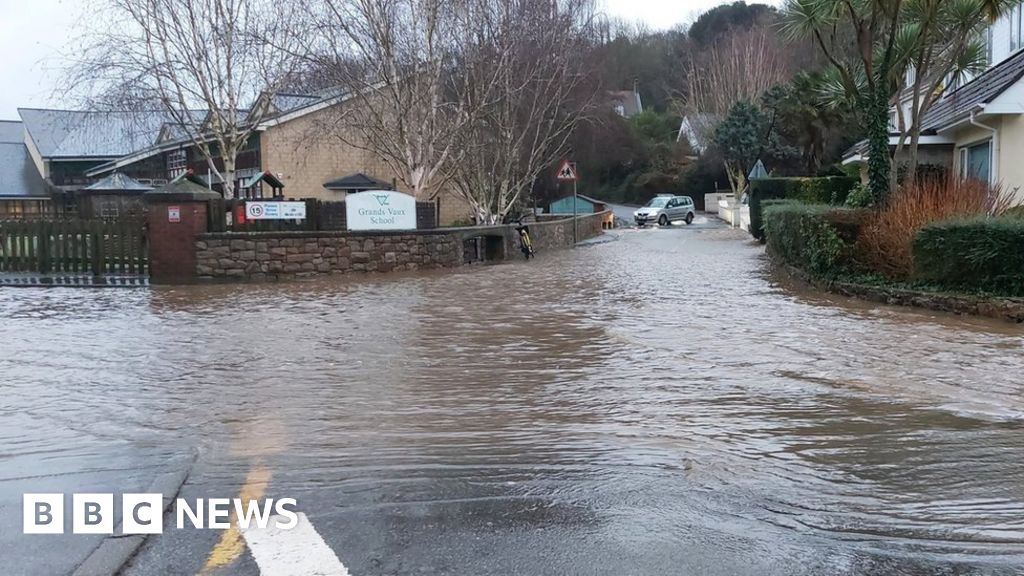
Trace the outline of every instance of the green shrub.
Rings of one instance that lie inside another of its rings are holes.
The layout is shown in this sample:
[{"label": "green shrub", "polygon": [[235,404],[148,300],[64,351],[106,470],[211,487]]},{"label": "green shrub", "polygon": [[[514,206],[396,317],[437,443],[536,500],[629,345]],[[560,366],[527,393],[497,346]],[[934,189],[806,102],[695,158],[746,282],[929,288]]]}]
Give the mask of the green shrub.
[{"label": "green shrub", "polygon": [[1011,208],[1004,213],[1003,216],[1016,219],[1024,219],[1024,205],[1014,206],[1016,207]]},{"label": "green shrub", "polygon": [[834,276],[847,270],[851,262],[851,244],[843,238],[833,221],[838,218],[832,213],[843,211],[821,204],[807,204],[795,201],[774,201],[764,203],[764,223],[769,252],[783,261],[818,276]]},{"label": "green shrub", "polygon": [[764,228],[761,205],[765,200],[774,199],[798,200],[808,204],[829,204],[842,205],[858,180],[845,177],[825,177],[821,178],[771,178],[751,180],[748,202],[750,208],[751,234],[759,240],[764,240]]},{"label": "green shrub", "polygon": [[845,206],[852,208],[867,208],[873,206],[874,202],[874,196],[869,186],[863,183],[857,183],[849,193],[845,201]]},{"label": "green shrub", "polygon": [[990,292],[1013,296],[1024,296],[1024,220],[1009,218],[981,218],[949,220],[928,225],[921,229],[915,237],[912,246],[915,278],[951,289]]}]

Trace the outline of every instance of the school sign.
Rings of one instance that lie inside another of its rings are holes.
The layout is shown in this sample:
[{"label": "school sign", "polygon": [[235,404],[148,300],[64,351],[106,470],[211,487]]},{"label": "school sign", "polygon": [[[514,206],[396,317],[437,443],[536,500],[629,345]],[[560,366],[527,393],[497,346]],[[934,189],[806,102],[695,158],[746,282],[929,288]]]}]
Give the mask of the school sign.
[{"label": "school sign", "polygon": [[347,195],[345,199],[346,209],[347,229],[354,231],[377,230],[413,230],[417,228],[416,221],[416,202],[413,196],[395,191],[381,190],[372,190]]}]

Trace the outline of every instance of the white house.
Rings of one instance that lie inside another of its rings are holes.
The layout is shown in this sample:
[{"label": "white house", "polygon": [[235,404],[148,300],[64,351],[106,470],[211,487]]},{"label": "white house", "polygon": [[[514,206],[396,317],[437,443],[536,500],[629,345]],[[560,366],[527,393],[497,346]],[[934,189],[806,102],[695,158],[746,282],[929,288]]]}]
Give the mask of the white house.
[{"label": "white house", "polygon": [[[920,155],[922,163],[944,164],[959,176],[977,178],[1002,187],[1004,193],[1014,195],[1017,202],[1024,202],[1024,163],[1019,160],[1024,151],[1024,9],[1020,4],[990,26],[988,36],[990,65],[985,71],[965,82],[949,86],[940,100],[923,117]],[[844,163],[865,162],[867,155],[867,142],[860,142],[845,153]],[[897,111],[893,108],[889,124],[894,125]],[[904,99],[900,104],[909,107],[909,99]],[[897,144],[895,135],[889,142],[893,145]],[[909,75],[908,83],[914,79]]]},{"label": "white house", "polygon": [[699,113],[689,113],[683,117],[677,136],[677,142],[681,142],[686,141],[696,156],[702,155],[710,145],[709,141],[715,127],[719,123],[719,118],[713,114]]}]

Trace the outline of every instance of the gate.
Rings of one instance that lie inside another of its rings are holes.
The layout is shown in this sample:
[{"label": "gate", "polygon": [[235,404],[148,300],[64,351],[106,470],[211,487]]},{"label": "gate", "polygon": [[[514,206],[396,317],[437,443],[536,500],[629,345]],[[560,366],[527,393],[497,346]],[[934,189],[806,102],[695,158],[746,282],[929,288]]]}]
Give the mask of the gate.
[{"label": "gate", "polygon": [[114,220],[60,220],[0,221],[0,273],[33,273],[41,275],[68,276],[148,275],[148,260],[143,219],[124,219]]}]

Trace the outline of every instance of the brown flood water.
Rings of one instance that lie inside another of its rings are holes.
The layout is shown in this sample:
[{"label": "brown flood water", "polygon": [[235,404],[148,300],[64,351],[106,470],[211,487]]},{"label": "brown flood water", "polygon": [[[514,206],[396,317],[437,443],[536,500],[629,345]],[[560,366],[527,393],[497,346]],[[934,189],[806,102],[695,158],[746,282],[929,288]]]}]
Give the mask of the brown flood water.
[{"label": "brown flood water", "polygon": [[[597,567],[618,567],[621,573],[666,573],[644,559],[663,557],[711,573],[1016,573],[1024,564],[1024,330],[1012,324],[873,305],[781,287],[768,278],[761,249],[716,227],[621,232],[617,241],[515,263],[440,274],[365,277],[279,284],[110,290],[26,289],[0,291],[0,444],[11,459],[70,470],[113,437],[143,447],[197,446],[201,463],[235,459],[217,473],[233,476],[255,455],[276,468],[280,485],[315,500],[331,493],[331,515],[410,501],[450,506],[487,499],[498,530],[546,529],[547,567],[586,553]],[[502,512],[502,502],[539,502],[533,512]],[[439,551],[463,545],[455,538],[429,544]],[[345,550],[354,574],[360,567],[359,550]],[[497,556],[492,573],[516,573]],[[464,574],[487,572],[469,560]],[[427,546],[411,535],[401,546]],[[615,564],[628,553],[633,570]]]}]

